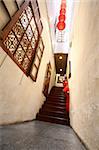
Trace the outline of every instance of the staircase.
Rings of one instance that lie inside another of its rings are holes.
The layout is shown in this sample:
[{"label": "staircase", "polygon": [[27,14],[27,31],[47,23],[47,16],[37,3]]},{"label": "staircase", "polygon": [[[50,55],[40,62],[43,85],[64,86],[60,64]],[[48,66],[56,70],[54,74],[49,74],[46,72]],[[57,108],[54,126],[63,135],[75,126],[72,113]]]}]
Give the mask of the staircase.
[{"label": "staircase", "polygon": [[63,88],[59,87],[53,87],[44,104],[40,110],[38,115],[37,116],[37,120],[45,121],[59,124],[68,125],[69,125],[69,116],[67,112],[66,111],[66,98],[63,92]]}]

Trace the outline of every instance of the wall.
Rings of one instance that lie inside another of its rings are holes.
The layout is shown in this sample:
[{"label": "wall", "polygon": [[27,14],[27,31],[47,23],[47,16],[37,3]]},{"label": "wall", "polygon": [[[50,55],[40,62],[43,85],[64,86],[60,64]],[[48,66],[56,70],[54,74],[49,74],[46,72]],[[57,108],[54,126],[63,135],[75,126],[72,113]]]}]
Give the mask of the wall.
[{"label": "wall", "polygon": [[31,120],[35,119],[36,115],[43,103],[45,99],[44,95],[42,93],[43,84],[46,70],[47,63],[51,62],[52,71],[50,84],[49,91],[54,84],[55,74],[54,58],[52,50],[50,37],[48,21],[46,8],[45,1],[43,0],[39,0],[39,3],[42,21],[43,23],[43,29],[42,36],[45,47],[39,70],[37,80],[38,81],[34,82],[29,78],[31,77],[26,77],[23,73],[18,67],[2,49],[0,46],[0,124],[5,124],[19,122],[24,121]]},{"label": "wall", "polygon": [[70,93],[70,106],[71,110],[70,111],[70,115],[71,125],[76,132],[90,150],[99,150],[99,2],[96,0],[92,1],[90,0],[86,1],[80,0],[80,2],[75,2],[75,8],[74,27],[72,37],[72,48],[70,53],[71,57],[71,77],[69,81]]}]

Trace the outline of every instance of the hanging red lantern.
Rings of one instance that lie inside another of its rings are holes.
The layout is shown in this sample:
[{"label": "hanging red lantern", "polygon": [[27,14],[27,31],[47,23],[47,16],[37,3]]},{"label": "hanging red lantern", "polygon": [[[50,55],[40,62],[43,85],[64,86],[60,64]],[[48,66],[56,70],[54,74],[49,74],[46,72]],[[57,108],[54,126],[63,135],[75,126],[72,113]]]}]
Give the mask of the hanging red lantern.
[{"label": "hanging red lantern", "polygon": [[62,3],[61,5],[61,9],[65,9],[66,7],[66,3]]},{"label": "hanging red lantern", "polygon": [[59,18],[59,22],[61,22],[65,21],[65,17],[66,19],[65,15],[61,14],[60,16],[59,14],[58,20]]},{"label": "hanging red lantern", "polygon": [[61,3],[66,3],[66,0],[62,0]]},{"label": "hanging red lantern", "polygon": [[66,0],[62,0],[61,2],[61,6],[60,13],[59,18],[58,16],[59,22],[58,21],[57,26],[58,30],[64,30],[66,25],[65,24],[65,20],[66,16],[65,18],[66,8]]},{"label": "hanging red lantern", "polygon": [[60,14],[64,14],[63,15],[66,13],[66,9],[61,9],[60,12]]},{"label": "hanging red lantern", "polygon": [[61,5],[62,4],[65,4],[66,6],[66,1],[62,1]]},{"label": "hanging red lantern", "polygon": [[66,4],[66,0],[62,0],[62,4],[64,1]]},{"label": "hanging red lantern", "polygon": [[57,26],[58,30],[64,30],[65,28],[65,22],[58,22]]}]

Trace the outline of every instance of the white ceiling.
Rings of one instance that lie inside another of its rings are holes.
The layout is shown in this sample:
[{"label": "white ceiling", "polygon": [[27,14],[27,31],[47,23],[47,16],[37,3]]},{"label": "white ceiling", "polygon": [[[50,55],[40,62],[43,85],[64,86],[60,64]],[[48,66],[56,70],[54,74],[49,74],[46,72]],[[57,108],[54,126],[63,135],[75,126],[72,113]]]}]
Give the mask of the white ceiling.
[{"label": "white ceiling", "polygon": [[[72,29],[73,15],[74,4],[74,0],[67,0],[66,3],[66,27],[63,34],[64,42],[59,42],[56,40],[60,37],[58,37],[61,33],[56,27],[56,25],[55,25],[58,20],[59,12],[60,8],[61,0],[46,0],[48,12],[49,19],[49,23],[51,32],[52,44],[54,53],[68,53],[70,48],[69,45],[71,41],[70,40],[70,34]],[[55,31],[56,29],[56,33]]]}]

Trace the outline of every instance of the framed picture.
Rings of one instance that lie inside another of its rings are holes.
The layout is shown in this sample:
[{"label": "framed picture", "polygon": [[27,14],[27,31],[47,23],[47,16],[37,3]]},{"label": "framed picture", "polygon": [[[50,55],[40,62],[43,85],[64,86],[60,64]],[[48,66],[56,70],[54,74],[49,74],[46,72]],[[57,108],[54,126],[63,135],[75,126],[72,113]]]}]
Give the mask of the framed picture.
[{"label": "framed picture", "polygon": [[43,93],[46,98],[48,96],[48,92],[49,86],[51,75],[51,66],[50,61],[47,65],[46,71],[45,74],[44,82],[43,89]]}]

